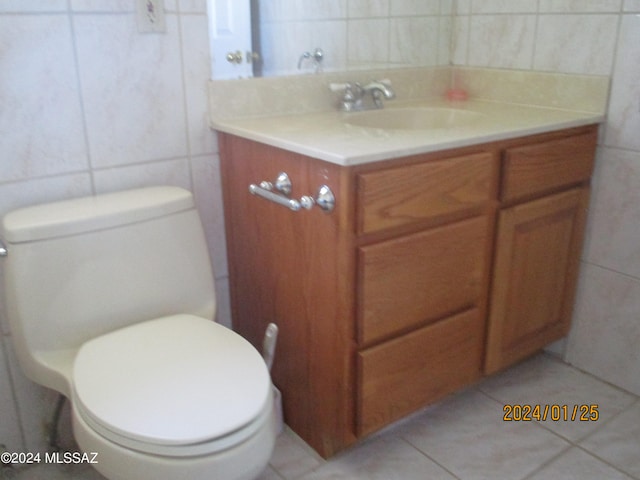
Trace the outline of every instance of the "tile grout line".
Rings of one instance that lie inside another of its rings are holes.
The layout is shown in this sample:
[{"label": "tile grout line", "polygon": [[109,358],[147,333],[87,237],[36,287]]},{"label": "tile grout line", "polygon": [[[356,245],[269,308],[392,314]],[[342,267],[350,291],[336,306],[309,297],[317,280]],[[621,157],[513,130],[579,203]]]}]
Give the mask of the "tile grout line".
[{"label": "tile grout line", "polygon": [[417,447],[411,443],[411,441],[407,439],[400,435],[396,435],[396,439],[400,440],[407,444],[416,451],[420,454],[425,457],[430,461],[438,466],[445,471],[455,479],[458,480],[463,480],[448,468]]}]

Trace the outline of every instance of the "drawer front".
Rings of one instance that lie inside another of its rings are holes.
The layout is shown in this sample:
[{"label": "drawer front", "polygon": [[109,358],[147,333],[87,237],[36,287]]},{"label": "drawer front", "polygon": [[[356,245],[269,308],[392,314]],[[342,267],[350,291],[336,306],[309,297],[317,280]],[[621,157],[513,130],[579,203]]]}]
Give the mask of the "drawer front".
[{"label": "drawer front", "polygon": [[592,174],[597,140],[597,128],[593,129],[587,133],[541,143],[508,149],[505,152],[503,168],[503,181],[501,189],[501,201],[511,202],[536,196],[552,191],[561,187],[579,183],[588,180]]},{"label": "drawer front", "polygon": [[357,216],[357,233],[368,233],[452,214],[457,212],[480,211],[485,203],[495,196],[494,180],[496,164],[491,153],[480,153],[404,166],[375,172],[364,173],[357,176],[358,199]]},{"label": "drawer front", "polygon": [[375,347],[358,353],[358,435],[364,435],[380,428],[397,419],[439,399],[479,378],[483,353],[484,323],[479,309],[472,309]]},{"label": "drawer front", "polygon": [[369,344],[389,336],[427,323],[477,304],[483,292],[486,280],[487,246],[490,236],[490,219],[486,215],[360,248],[359,253],[358,303],[359,337],[360,345]]}]

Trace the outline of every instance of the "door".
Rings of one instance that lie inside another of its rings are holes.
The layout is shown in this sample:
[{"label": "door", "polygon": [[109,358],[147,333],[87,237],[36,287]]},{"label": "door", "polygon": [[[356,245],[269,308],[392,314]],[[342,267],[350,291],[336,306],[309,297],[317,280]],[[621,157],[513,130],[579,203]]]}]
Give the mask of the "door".
[{"label": "door", "polygon": [[577,188],[503,210],[500,214],[493,277],[485,369],[485,373],[492,373],[522,359],[567,334],[570,324],[588,200],[588,188]]},{"label": "door", "polygon": [[251,18],[250,0],[208,0],[208,13],[212,63],[212,79],[230,79],[253,76],[252,59]]}]

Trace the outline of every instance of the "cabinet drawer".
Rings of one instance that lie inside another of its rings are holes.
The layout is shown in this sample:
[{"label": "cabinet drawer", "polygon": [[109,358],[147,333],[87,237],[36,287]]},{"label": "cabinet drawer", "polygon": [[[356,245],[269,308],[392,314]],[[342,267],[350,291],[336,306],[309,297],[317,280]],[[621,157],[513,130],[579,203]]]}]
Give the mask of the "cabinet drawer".
[{"label": "cabinet drawer", "polygon": [[483,352],[484,332],[484,323],[479,309],[472,309],[375,347],[366,350],[358,354],[358,435],[365,435],[462,387],[479,378]]},{"label": "cabinet drawer", "polygon": [[487,243],[490,237],[490,219],[486,215],[360,248],[359,253],[358,303],[359,335],[360,344],[369,344],[389,336],[443,317],[451,313],[477,304],[484,291],[483,287],[485,280]]},{"label": "cabinet drawer", "polygon": [[594,127],[590,132],[541,143],[507,149],[504,156],[503,173],[503,181],[501,189],[501,201],[509,202],[546,193],[563,186],[575,184],[589,179],[592,173],[597,139],[597,131]]},{"label": "cabinet drawer", "polygon": [[364,173],[357,176],[358,199],[357,216],[357,233],[367,233],[460,212],[471,211],[480,211],[484,203],[491,199],[495,194],[494,182],[496,166],[491,153],[483,152],[464,156],[410,165],[379,171]]}]

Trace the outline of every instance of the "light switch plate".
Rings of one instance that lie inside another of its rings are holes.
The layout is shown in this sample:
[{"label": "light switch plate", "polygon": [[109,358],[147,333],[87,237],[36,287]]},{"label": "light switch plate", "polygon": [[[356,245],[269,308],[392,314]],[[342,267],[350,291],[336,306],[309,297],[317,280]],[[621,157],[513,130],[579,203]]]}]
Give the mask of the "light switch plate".
[{"label": "light switch plate", "polygon": [[164,6],[164,0],[136,0],[136,6],[138,31],[141,33],[162,33],[166,32],[166,26]]}]

